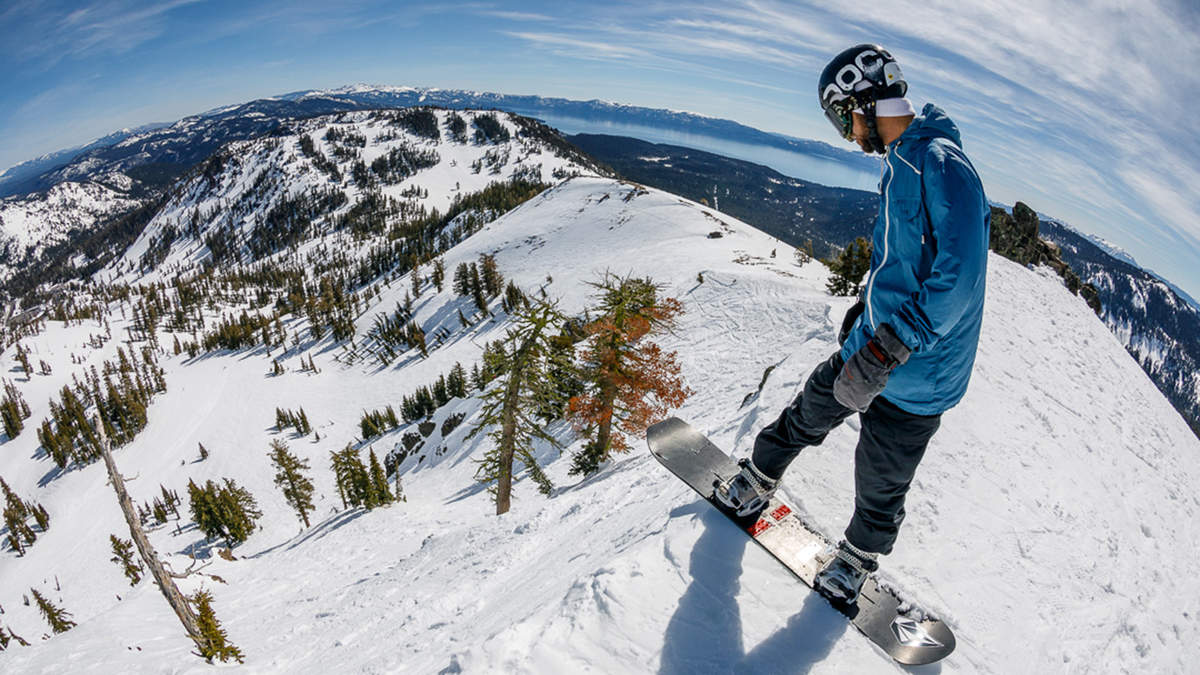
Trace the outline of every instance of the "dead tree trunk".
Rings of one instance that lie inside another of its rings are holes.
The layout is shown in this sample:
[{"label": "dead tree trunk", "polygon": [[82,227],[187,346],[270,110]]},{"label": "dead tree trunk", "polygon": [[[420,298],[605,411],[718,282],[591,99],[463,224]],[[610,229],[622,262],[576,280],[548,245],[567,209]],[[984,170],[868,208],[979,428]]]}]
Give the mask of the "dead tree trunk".
[{"label": "dead tree trunk", "polygon": [[171,574],[159,560],[141,525],[125,486],[124,478],[118,471],[113,458],[109,441],[98,418],[94,418],[92,430],[98,438],[94,439],[99,448],[105,463],[110,481],[115,491],[133,540],[145,565],[147,566],[167,601],[182,623],[188,635],[202,651],[207,647],[208,641],[203,635],[198,625],[197,619],[188,601],[175,584]]}]

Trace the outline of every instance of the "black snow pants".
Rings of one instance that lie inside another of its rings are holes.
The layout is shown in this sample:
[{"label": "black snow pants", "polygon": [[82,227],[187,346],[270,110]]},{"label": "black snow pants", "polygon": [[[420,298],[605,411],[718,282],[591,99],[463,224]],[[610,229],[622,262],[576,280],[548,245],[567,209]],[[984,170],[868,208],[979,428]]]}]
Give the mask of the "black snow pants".
[{"label": "black snow pants", "polygon": [[[855,474],[856,494],[854,514],[845,532],[845,540],[862,550],[886,554],[891,552],[905,514],[904,501],[917,467],[931,438],[940,425],[940,415],[924,416],[905,412],[881,396],[876,398],[866,412],[861,415],[861,430],[855,454]],[[773,423],[763,429],[755,440],[752,457],[755,467],[768,476],[778,480],[803,447],[820,444],[831,430],[854,412],[838,403],[833,395],[833,384],[843,365],[841,354],[835,354],[812,372],[803,390]]]}]

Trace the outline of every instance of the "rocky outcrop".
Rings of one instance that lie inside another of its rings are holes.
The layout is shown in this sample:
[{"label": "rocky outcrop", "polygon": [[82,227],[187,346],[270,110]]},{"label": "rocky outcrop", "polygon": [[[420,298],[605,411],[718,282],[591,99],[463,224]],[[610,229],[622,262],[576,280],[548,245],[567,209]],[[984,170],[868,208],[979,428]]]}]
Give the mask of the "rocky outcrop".
[{"label": "rocky outcrop", "polygon": [[1101,315],[1102,309],[1098,291],[1092,284],[1082,282],[1080,278],[1062,258],[1058,244],[1039,238],[1039,219],[1035,211],[1022,202],[1017,201],[1011,214],[999,207],[991,207],[991,225],[990,248],[999,254],[1026,266],[1047,265],[1057,272],[1071,292],[1081,297],[1097,315]]}]

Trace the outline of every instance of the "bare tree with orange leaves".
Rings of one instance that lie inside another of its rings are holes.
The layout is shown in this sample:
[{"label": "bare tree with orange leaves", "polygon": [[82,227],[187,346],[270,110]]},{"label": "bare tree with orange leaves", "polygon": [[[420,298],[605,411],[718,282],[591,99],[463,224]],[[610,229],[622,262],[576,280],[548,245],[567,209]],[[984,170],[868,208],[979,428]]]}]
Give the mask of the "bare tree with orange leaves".
[{"label": "bare tree with orange leaves", "polygon": [[596,472],[612,451],[623,452],[630,450],[625,434],[640,434],[650,425],[664,418],[668,411],[681,405],[692,392],[685,386],[674,352],[664,353],[660,347],[647,339],[654,334],[672,330],[683,307],[676,298],[658,298],[660,287],[647,278],[618,277],[607,271],[599,282],[589,282],[596,290],[596,304],[590,311],[596,318],[587,324],[588,344],[580,355],[586,390],[569,401],[568,416],[577,431],[589,438],[583,450],[575,455],[571,473],[587,475]]}]

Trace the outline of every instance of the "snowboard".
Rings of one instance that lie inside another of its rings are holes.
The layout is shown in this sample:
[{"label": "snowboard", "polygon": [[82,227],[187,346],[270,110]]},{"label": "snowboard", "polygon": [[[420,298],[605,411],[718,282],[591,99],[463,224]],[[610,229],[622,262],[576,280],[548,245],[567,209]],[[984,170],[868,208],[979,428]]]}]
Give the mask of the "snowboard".
[{"label": "snowboard", "polygon": [[[735,461],[703,435],[678,418],[672,418],[648,427],[647,439],[651,452],[658,461],[742,528],[750,537],[811,588],[816,575],[832,555],[832,546],[826,538],[809,527],[790,506],[777,496],[758,514],[741,518],[726,510],[714,500],[714,482],[727,480],[740,471]],[[856,604],[830,603],[833,607],[846,616],[857,629],[898,663],[909,665],[929,664],[941,660],[955,649],[955,636],[942,621],[929,617],[921,609],[898,597],[895,592],[880,585],[872,574],[867,578]]]}]

